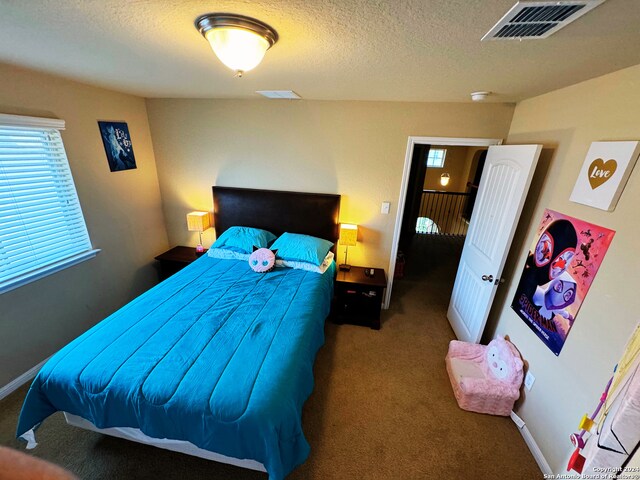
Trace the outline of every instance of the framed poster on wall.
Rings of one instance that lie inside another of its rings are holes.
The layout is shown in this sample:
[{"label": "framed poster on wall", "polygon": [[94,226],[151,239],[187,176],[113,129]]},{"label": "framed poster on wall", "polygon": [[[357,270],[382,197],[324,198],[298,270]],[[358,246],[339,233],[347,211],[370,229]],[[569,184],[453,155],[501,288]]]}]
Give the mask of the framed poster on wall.
[{"label": "framed poster on wall", "polygon": [[614,210],[640,153],[640,141],[612,141],[610,142],[593,142],[588,152],[569,200],[574,202],[609,211]]},{"label": "framed poster on wall", "polygon": [[132,142],[127,123],[123,122],[114,122],[98,121],[99,127],[109,166],[111,172],[133,169],[137,168],[132,146]]},{"label": "framed poster on wall", "polygon": [[607,229],[545,208],[542,220],[537,230],[536,236],[527,257],[519,283],[511,305],[512,309],[551,350],[555,355],[559,355],[580,308],[615,234],[613,230]]}]

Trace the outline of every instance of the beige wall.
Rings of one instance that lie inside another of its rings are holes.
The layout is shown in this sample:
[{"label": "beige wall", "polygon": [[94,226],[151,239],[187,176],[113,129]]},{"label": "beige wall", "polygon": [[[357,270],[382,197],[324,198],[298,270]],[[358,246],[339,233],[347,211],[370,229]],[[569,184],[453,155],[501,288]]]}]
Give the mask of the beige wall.
[{"label": "beige wall", "polygon": [[[446,148],[447,151],[443,168],[427,168],[424,185],[425,189],[437,190],[453,192],[464,192],[466,188],[467,179],[469,171],[469,165],[468,153],[471,147],[457,146],[447,146],[443,147],[437,146],[433,148]],[[440,185],[440,175],[446,172],[450,175],[450,183],[446,186]]]},{"label": "beige wall", "polygon": [[[478,165],[479,157],[480,157],[479,152],[487,150],[487,147],[469,147],[468,149],[466,163],[468,169],[467,172],[467,182],[473,182],[476,171]],[[466,190],[466,183],[465,185],[465,192]]]},{"label": "beige wall", "polygon": [[[636,167],[614,212],[607,212],[570,202],[569,196],[591,142],[603,140],[640,140],[640,65],[522,102],[516,108],[508,139],[508,143],[542,143],[545,147],[507,264],[506,274],[509,280],[495,301],[491,317],[489,335],[495,333],[508,335],[522,353],[536,379],[533,388],[518,405],[516,411],[524,419],[554,471],[558,473],[566,469],[566,460],[572,449],[568,436],[577,430],[578,422],[585,412],[592,412],[632,330],[639,319],[640,305],[638,274],[640,270],[640,218],[637,211],[640,200],[640,173]],[[615,230],[616,235],[579,312],[562,351],[558,358],[537,338],[509,307],[525,259],[544,208],[549,208]]]},{"label": "beige wall", "polygon": [[[170,243],[196,245],[198,236],[187,232],[185,214],[192,209],[212,210],[211,185],[218,185],[342,194],[341,221],[358,223],[361,227],[360,244],[349,249],[349,261],[355,265],[388,266],[401,179],[408,137],[414,135],[503,138],[508,130],[514,106],[499,104],[470,104],[318,101],[150,99],[147,104],[157,162],[164,209]],[[380,215],[382,201],[391,201],[390,215]],[[205,244],[209,245],[214,239],[214,231],[205,234]]]},{"label": "beige wall", "polygon": [[[144,99],[108,91],[45,75],[0,64],[0,113],[18,114],[59,118],[66,121],[66,129],[62,134],[79,197],[93,246],[103,250],[97,257],[20,288],[0,295],[0,386],[4,385],[43,360],[88,328],[155,283],[157,278],[152,258],[168,246],[161,207],[156,168]],[[126,121],[129,127],[138,169],[111,173],[108,167],[96,120]]]}]

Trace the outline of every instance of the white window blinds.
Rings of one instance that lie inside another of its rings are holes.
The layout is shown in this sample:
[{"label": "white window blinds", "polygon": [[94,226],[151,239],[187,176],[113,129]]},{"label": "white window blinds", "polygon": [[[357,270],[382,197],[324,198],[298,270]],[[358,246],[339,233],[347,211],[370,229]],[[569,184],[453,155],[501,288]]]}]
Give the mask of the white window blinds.
[{"label": "white window blinds", "polygon": [[0,293],[14,288],[95,255],[88,234],[59,130],[65,127],[63,121],[4,115],[0,115]]}]

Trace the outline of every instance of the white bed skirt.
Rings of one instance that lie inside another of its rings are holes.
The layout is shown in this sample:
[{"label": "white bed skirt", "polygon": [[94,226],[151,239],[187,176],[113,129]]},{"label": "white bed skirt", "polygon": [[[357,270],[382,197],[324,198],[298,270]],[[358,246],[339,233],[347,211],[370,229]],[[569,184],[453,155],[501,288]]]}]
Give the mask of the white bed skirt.
[{"label": "white bed skirt", "polygon": [[178,452],[240,467],[265,472],[267,472],[263,464],[254,460],[246,459],[240,459],[216,453],[199,448],[189,442],[177,440],[152,438],[146,435],[138,429],[127,427],[118,427],[102,429],[98,428],[88,421],[81,417],[64,412],[65,419],[68,424],[81,428],[124,439],[154,446],[160,448]]}]

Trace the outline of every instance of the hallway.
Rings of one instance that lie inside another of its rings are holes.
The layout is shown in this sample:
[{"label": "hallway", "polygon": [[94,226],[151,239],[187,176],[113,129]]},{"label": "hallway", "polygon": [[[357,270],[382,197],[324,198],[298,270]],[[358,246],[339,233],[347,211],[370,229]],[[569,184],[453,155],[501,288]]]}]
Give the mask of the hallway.
[{"label": "hallway", "polygon": [[[446,312],[454,282],[458,264],[464,243],[465,237],[461,236],[453,236],[422,234],[416,234],[412,240],[410,250],[406,257],[403,279],[395,279],[392,294],[392,302],[402,302],[408,298],[424,302],[422,306],[438,307]],[[414,298],[412,294],[422,290],[430,294],[419,295]]]}]

